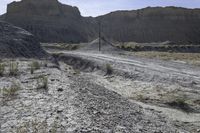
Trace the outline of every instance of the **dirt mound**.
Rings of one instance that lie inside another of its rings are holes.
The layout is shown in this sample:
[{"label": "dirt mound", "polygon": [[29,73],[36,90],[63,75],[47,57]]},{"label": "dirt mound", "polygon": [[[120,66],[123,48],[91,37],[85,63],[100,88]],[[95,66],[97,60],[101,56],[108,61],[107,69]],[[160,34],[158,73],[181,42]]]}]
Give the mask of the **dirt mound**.
[{"label": "dirt mound", "polygon": [[18,27],[16,27],[12,25],[5,22],[0,21],[0,56],[4,58],[5,57],[12,57],[10,58],[17,57],[21,57],[34,58],[38,58],[47,57],[48,55],[40,46],[39,42],[36,39],[32,34]]},{"label": "dirt mound", "polygon": [[[120,51],[120,49],[116,47],[112,44],[109,42],[108,42],[104,39],[102,39],[101,42],[101,49],[100,47],[101,51]],[[81,48],[81,50],[96,51],[100,50],[99,49],[99,38],[96,39],[89,43],[84,46],[86,47]]]}]

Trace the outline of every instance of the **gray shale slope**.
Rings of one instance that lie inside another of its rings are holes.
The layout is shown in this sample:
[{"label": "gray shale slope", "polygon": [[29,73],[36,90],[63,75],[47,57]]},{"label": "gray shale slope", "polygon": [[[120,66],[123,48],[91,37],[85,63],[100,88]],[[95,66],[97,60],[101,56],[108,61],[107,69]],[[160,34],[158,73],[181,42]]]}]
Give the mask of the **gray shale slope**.
[{"label": "gray shale slope", "polygon": [[27,31],[23,30],[23,29],[12,25],[2,21],[0,21],[0,54],[1,58],[8,57],[24,57],[35,58],[39,58],[48,57],[48,54],[41,48],[40,44],[36,38],[30,33]]},{"label": "gray shale slope", "polygon": [[80,12],[77,7],[74,7],[60,3],[58,0],[21,0],[23,1],[9,3],[7,8],[7,12],[4,18],[5,21],[12,23],[27,30],[37,36],[37,37],[40,41],[41,42],[84,42],[91,38],[94,34],[95,33],[93,27],[94,20],[90,18],[84,17],[81,16]]}]

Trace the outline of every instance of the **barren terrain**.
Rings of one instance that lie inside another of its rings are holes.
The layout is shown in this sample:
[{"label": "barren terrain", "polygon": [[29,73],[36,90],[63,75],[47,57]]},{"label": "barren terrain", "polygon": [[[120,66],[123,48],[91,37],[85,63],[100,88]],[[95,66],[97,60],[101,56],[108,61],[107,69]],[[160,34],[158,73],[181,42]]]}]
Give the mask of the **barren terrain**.
[{"label": "barren terrain", "polygon": [[[195,132],[199,131],[200,125],[200,111],[199,113],[200,106],[199,102],[200,98],[200,70],[197,64],[191,65],[192,63],[186,61],[185,59],[192,58],[191,54],[185,54],[186,57],[175,59],[177,58],[172,59],[173,54],[168,60],[159,60],[163,58],[144,58],[148,56],[141,56],[136,53],[136,54],[124,51],[119,51],[118,53],[105,51],[101,52],[95,51],[84,51],[60,51],[55,52],[59,60],[71,65],[75,68],[80,70],[84,72],[93,79],[93,82],[102,85],[108,89],[116,92],[122,96],[128,98],[132,102],[138,104],[144,108],[152,109],[158,111],[162,114],[166,116],[172,121],[176,123],[181,123],[181,127],[185,128],[191,132]],[[107,71],[107,64],[111,67],[112,71],[112,75],[106,75]],[[192,56],[199,56],[197,54]]]},{"label": "barren terrain", "polygon": [[16,2],[14,1],[7,5],[7,12],[0,16],[0,127],[0,133],[200,133],[200,25],[200,9],[193,9],[178,7],[151,7],[135,10],[114,11],[107,14],[95,17],[84,17],[76,5],[70,6],[55,0],[22,0]]},{"label": "barren terrain", "polygon": [[[15,132],[19,133],[42,132],[40,133],[53,132],[63,133],[68,132],[128,132],[139,132],[143,133],[156,132],[185,132],[183,133],[191,132],[198,133],[200,130],[200,96],[200,71],[199,67],[183,63],[171,61],[165,61],[157,59],[150,59],[136,56],[125,51],[120,50],[116,52],[108,51],[99,52],[95,50],[79,49],[81,50],[72,51],[53,49],[48,49],[48,52],[54,56],[58,61],[25,59],[20,58],[15,60],[5,59],[0,60],[5,66],[4,74],[0,77],[1,95],[0,99],[1,103],[0,119],[1,131],[3,133]],[[12,64],[18,64],[17,75],[10,75],[11,68]]]}]

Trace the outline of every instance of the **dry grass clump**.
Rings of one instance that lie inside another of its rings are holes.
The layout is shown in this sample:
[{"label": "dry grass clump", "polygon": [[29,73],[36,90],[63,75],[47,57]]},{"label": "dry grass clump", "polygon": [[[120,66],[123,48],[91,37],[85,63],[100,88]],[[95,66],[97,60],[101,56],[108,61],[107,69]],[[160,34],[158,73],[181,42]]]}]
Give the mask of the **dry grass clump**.
[{"label": "dry grass clump", "polygon": [[123,49],[129,51],[139,51],[143,49],[145,47],[137,43],[124,43],[117,46],[117,47],[121,49]]},{"label": "dry grass clump", "polygon": [[0,77],[4,75],[5,69],[5,64],[1,63],[0,64]]},{"label": "dry grass clump", "polygon": [[36,120],[38,119],[32,119],[28,121],[26,121],[22,123],[16,127],[16,133],[29,133],[31,129],[33,133],[39,133],[37,132],[44,133],[48,133],[49,131],[48,132],[48,127],[47,120],[41,121]]},{"label": "dry grass clump", "polygon": [[72,74],[76,75],[79,75],[81,73],[79,69],[74,69],[74,73]]},{"label": "dry grass clump", "polygon": [[30,65],[31,74],[33,74],[35,70],[41,69],[40,68],[40,63],[37,61],[33,61]]},{"label": "dry grass clump", "polygon": [[64,50],[76,50],[80,48],[79,44],[55,44],[53,45],[43,45],[43,47],[51,49],[55,49]]},{"label": "dry grass clump", "polygon": [[189,64],[198,65],[200,65],[200,53],[178,53],[162,52],[157,52],[153,51],[151,52],[139,52],[133,53],[134,55],[142,57],[151,58],[155,58],[159,59],[164,60],[184,61]]},{"label": "dry grass clump", "polygon": [[18,74],[19,69],[18,68],[18,63],[15,62],[11,62],[9,65],[9,75],[12,76],[17,76]]},{"label": "dry grass clump", "polygon": [[37,86],[38,84],[37,89],[43,89],[47,90],[48,88],[48,78],[44,76],[42,76],[38,78],[37,81]]},{"label": "dry grass clump", "polygon": [[113,69],[111,65],[110,64],[106,64],[106,75],[111,75],[113,73]]},{"label": "dry grass clump", "polygon": [[143,95],[139,94],[140,95],[137,95],[136,99],[142,102],[143,101],[145,101],[145,97]]},{"label": "dry grass clump", "polygon": [[65,47],[65,49],[70,50],[75,50],[79,49],[79,46],[77,45],[67,45],[69,46]]},{"label": "dry grass clump", "polygon": [[3,90],[3,96],[6,97],[10,97],[15,96],[18,90],[20,90],[20,85],[14,82],[13,82],[11,86],[7,88],[4,87]]},{"label": "dry grass clump", "polygon": [[188,104],[186,100],[187,99],[181,98],[177,98],[172,101],[168,103],[166,103],[172,107],[173,107],[183,110],[181,111],[190,112],[192,110]]}]

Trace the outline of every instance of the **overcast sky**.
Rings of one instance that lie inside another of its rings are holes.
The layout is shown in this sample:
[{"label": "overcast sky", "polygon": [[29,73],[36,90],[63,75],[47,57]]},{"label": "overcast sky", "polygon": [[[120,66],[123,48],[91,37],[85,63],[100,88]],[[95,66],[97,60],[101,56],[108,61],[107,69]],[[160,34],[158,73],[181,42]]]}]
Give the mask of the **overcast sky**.
[{"label": "overcast sky", "polygon": [[[59,0],[60,2],[71,5],[79,7],[80,10],[82,15],[85,16],[95,16],[102,15],[108,13],[112,11],[119,10],[130,10],[143,8],[149,6],[153,6],[151,7],[158,6],[175,6],[191,8],[200,8],[200,0]],[[13,1],[13,0],[0,0],[0,14],[2,14],[6,12],[6,8],[7,4]],[[19,0],[14,0],[16,1],[21,1]]]}]

